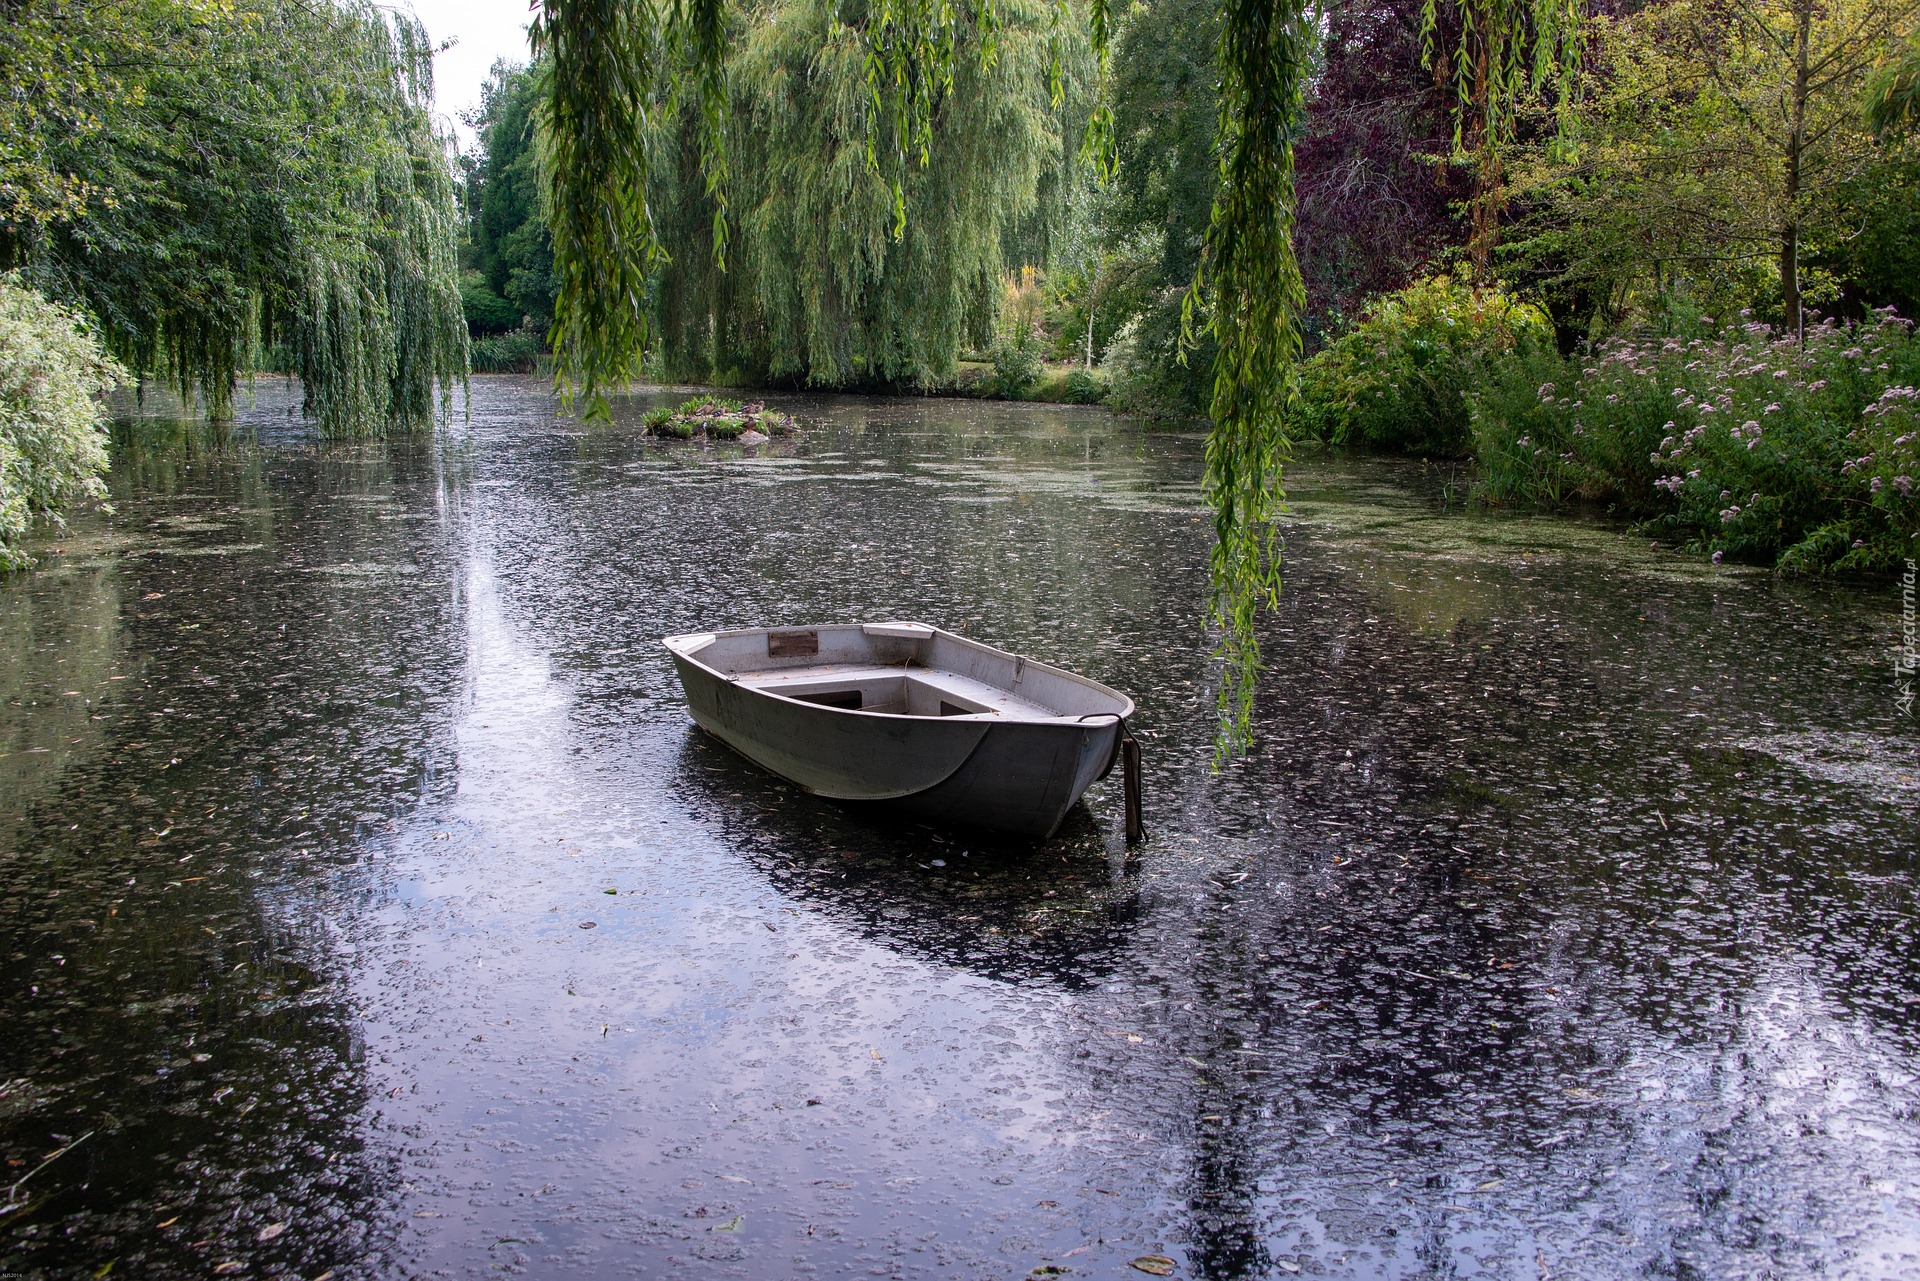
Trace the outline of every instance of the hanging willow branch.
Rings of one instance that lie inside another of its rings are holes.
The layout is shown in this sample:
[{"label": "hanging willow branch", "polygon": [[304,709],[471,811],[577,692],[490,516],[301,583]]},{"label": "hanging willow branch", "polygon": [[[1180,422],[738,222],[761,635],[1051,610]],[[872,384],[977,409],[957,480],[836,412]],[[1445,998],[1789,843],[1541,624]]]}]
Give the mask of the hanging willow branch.
[{"label": "hanging willow branch", "polygon": [[661,72],[659,15],[647,0],[549,0],[529,30],[534,55],[552,60],[541,122],[547,142],[545,157],[556,284],[555,317],[549,339],[558,356],[555,383],[565,397],[583,394],[590,414],[605,414],[604,391],[638,373],[648,337],[646,303],[648,276],[661,255],[647,203],[647,117]]},{"label": "hanging willow branch", "polygon": [[1584,0],[1455,0],[1460,37],[1451,51],[1435,46],[1441,23],[1441,0],[1424,0],[1421,21],[1423,57],[1439,78],[1451,80],[1456,99],[1453,143],[1456,156],[1471,156],[1475,167],[1470,254],[1478,278],[1486,278],[1498,227],[1503,153],[1513,136],[1522,103],[1548,89],[1555,91],[1562,126],[1567,125],[1584,47]]},{"label": "hanging willow branch", "polygon": [[[713,207],[712,245],[717,265],[724,267],[728,238],[726,54],[729,32],[726,0],[545,0],[530,30],[534,53],[550,65],[541,120],[557,293],[550,342],[556,353],[556,384],[565,400],[583,399],[588,417],[606,416],[606,394],[639,373],[651,338],[647,287],[665,255],[648,201],[648,141],[657,111],[674,109],[690,92],[699,105],[702,173]],[[930,164],[936,113],[953,90],[956,49],[966,36],[985,72],[995,64],[1001,20],[996,0],[977,0],[969,7],[946,0],[868,0],[844,6],[837,20],[864,42],[866,106],[864,122],[867,170],[886,180],[893,204],[893,238],[905,234],[908,173]],[[1103,172],[1111,173],[1115,153],[1110,110],[1102,106],[1090,121],[1084,150]],[[1110,0],[1090,0],[1092,46],[1103,72],[1110,52]],[[1049,69],[1051,88],[1060,90],[1060,44]]]},{"label": "hanging willow branch", "polygon": [[1247,748],[1260,656],[1255,627],[1259,612],[1278,603],[1282,546],[1274,522],[1284,510],[1283,467],[1290,454],[1285,419],[1292,400],[1304,288],[1291,238],[1295,208],[1293,150],[1309,54],[1302,0],[1224,0],[1220,12],[1219,180],[1199,276],[1186,298],[1183,319],[1189,341],[1201,314],[1217,342],[1205,482],[1217,536],[1211,559],[1213,604],[1225,666],[1219,695],[1221,756]]}]

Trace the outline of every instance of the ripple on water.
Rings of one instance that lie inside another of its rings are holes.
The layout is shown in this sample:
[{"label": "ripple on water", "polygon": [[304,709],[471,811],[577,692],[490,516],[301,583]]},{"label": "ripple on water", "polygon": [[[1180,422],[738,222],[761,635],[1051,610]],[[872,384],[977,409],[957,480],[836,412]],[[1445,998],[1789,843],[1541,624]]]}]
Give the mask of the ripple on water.
[{"label": "ripple on water", "polygon": [[[646,439],[632,397],[604,430],[558,422],[535,380],[476,378],[472,409],[433,440],[315,446],[284,413],[298,390],[265,384],[230,441],[158,423],[128,430],[113,480],[118,515],[71,531],[75,554],[0,594],[0,889],[6,901],[0,1140],[26,1203],[0,1220],[0,1268],[38,1275],[320,1274],[1019,1275],[1046,1266],[1111,1277],[1162,1254],[1186,1277],[1899,1276],[1920,1271],[1920,1010],[1911,851],[1915,734],[1894,712],[1888,594],[1712,572],[1600,523],[1462,513],[1434,468],[1318,455],[1296,462],[1282,606],[1268,622],[1256,752],[1214,771],[1199,439],[1070,409],[795,396],[807,433],[751,452]],[[1042,849],[823,803],[757,771],[689,726],[658,636],[700,628],[874,616],[924,618],[1079,670],[1132,692],[1147,753],[1148,842],[1125,847],[1111,781]]]}]

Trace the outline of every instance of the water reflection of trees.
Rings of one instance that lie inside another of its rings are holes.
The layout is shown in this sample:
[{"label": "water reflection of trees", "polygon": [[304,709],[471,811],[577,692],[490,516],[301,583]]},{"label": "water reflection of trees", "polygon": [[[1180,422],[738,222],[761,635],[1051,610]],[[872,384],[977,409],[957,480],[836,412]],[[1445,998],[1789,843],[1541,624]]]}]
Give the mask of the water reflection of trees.
[{"label": "water reflection of trees", "polygon": [[[142,1275],[201,1274],[225,1258],[313,1273],[385,1249],[380,1207],[393,1188],[391,1156],[368,1130],[365,1070],[328,909],[368,836],[445,784],[446,726],[461,664],[442,539],[432,524],[380,518],[439,484],[435,454],[416,443],[342,452],[168,447],[161,431],[123,456],[114,540],[91,569],[41,581],[11,602],[5,625],[39,639],[13,653],[12,680],[85,692],[91,719],[55,751],[49,786],[7,791],[0,805],[0,881],[8,900],[0,1047],[0,1148],[29,1167],[67,1139],[89,1136],[23,1188],[30,1203],[0,1219],[0,1258],[17,1269],[116,1266]],[[0,707],[8,741],[40,728],[36,707]],[[370,574],[314,572],[345,562],[376,567]]]}]

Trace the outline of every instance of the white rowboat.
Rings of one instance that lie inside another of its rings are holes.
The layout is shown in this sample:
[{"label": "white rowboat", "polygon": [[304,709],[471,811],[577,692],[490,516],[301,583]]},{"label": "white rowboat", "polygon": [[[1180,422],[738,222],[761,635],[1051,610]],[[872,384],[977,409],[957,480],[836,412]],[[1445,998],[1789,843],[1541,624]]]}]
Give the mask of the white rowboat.
[{"label": "white rowboat", "polygon": [[665,638],[696,723],[749,759],[814,794],[841,800],[888,802],[932,820],[972,824],[1041,838],[1050,837],[1089,786],[1126,757],[1128,837],[1138,836],[1138,749],[1123,723],[1135,708],[1131,698],[1087,678],[919,623],[886,622],[695,633]]}]

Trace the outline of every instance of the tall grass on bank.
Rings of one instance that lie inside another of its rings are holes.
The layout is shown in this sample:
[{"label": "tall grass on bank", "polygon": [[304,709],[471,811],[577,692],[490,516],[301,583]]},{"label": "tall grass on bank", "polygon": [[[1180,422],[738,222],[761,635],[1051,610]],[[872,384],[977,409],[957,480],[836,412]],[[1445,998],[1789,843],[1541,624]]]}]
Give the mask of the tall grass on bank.
[{"label": "tall grass on bank", "polygon": [[471,370],[476,373],[518,373],[529,374],[543,372],[550,358],[543,335],[536,330],[523,328],[472,340],[470,348]]},{"label": "tall grass on bank", "polygon": [[1806,331],[1804,345],[1757,322],[1706,337],[1615,338],[1567,359],[1537,348],[1487,368],[1481,388],[1470,394],[1473,448],[1482,470],[1481,495],[1493,502],[1555,502],[1575,496],[1602,501],[1698,551],[1805,573],[1891,570],[1920,550],[1920,402],[1920,347],[1910,322],[1886,310],[1861,323],[1824,322]]}]

